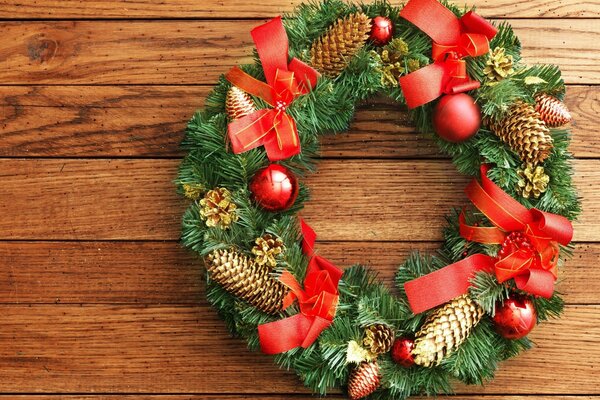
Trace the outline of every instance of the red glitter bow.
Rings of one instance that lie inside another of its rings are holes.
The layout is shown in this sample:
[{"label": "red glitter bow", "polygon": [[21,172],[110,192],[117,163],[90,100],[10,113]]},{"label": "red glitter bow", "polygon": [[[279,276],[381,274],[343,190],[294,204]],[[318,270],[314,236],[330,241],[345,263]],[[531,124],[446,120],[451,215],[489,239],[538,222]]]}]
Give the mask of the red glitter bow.
[{"label": "red glitter bow", "polygon": [[238,154],[263,145],[270,161],[286,159],[301,152],[299,137],[294,119],[286,113],[287,107],[299,96],[307,93],[316,83],[320,73],[294,57],[288,64],[288,39],[280,17],[278,17],[252,30],[251,34],[261,61],[267,83],[260,81],[252,77],[237,67],[232,68],[226,75],[227,80],[246,92],[262,99],[273,108],[259,110],[251,114],[231,122],[228,126],[228,132],[234,153]]},{"label": "red glitter bow", "polygon": [[[300,309],[300,313],[285,319],[261,325],[258,328],[259,338],[261,349],[265,354],[277,354],[299,347],[307,348],[314,343],[322,331],[330,326],[335,315],[339,297],[338,290],[338,284],[343,272],[329,261],[319,256],[313,255],[308,266],[303,288],[292,274],[287,271],[283,272],[279,280],[291,289],[284,300],[283,309],[287,308],[297,299]],[[303,235],[303,249],[311,256],[316,236],[313,230],[301,220],[301,224]]]},{"label": "red glitter bow", "polygon": [[434,100],[443,94],[454,94],[479,88],[480,83],[469,78],[466,69],[466,63],[463,58],[468,56],[473,57],[489,53],[489,41],[497,34],[497,29],[490,23],[480,16],[472,12],[468,12],[459,19],[449,10],[436,0],[410,0],[400,12],[401,16],[415,25],[433,39],[432,50],[432,56],[434,63],[409,74],[399,78],[399,82],[409,108],[414,108]]},{"label": "red glitter bow", "polygon": [[572,223],[563,216],[525,207],[505,192],[487,177],[488,166],[484,164],[481,168],[481,184],[475,179],[464,189],[469,199],[495,226],[490,227],[471,226],[466,224],[464,213],[459,218],[461,236],[470,241],[489,244],[503,244],[503,248],[496,258],[481,254],[474,255],[429,274],[405,283],[404,287],[411,308],[415,314],[420,313],[447,302],[467,292],[472,278],[479,271],[494,272],[499,282],[505,282],[513,277],[518,288],[533,295],[549,298],[553,294],[559,251],[559,244],[566,245],[570,243],[573,233]]}]

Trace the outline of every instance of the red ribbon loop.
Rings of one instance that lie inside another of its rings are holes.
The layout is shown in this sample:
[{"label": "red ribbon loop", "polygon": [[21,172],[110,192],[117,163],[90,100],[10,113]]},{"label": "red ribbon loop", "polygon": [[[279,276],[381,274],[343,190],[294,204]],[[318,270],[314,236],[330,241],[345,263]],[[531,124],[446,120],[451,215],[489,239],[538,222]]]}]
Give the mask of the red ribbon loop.
[{"label": "red ribbon loop", "polygon": [[484,164],[481,168],[481,184],[474,179],[466,188],[466,194],[473,204],[493,223],[494,227],[467,226],[463,212],[459,220],[461,236],[471,241],[489,244],[503,244],[512,232],[518,232],[520,243],[507,243],[495,262],[494,269],[499,283],[514,278],[518,288],[534,295],[548,298],[552,295],[557,274],[556,270],[559,256],[559,244],[566,245],[570,243],[573,235],[572,223],[565,217],[535,209],[528,209],[511,197],[487,177],[488,166]]},{"label": "red ribbon loop", "polygon": [[[259,339],[262,351],[267,354],[276,354],[288,351],[297,347],[307,348],[316,341],[321,332],[331,324],[335,315],[339,297],[338,287],[343,271],[321,256],[313,256],[308,265],[303,288],[293,275],[285,270],[280,278],[281,282],[290,288],[290,291],[284,300],[283,309],[287,308],[297,300],[300,308],[300,313],[285,319],[258,326]],[[303,248],[307,254],[312,254],[316,236],[311,228],[301,219],[302,232],[306,234],[303,239]]]},{"label": "red ribbon loop", "polygon": [[238,154],[260,146],[264,146],[269,160],[274,161],[285,159],[300,153],[301,149],[296,124],[293,118],[286,113],[287,107],[299,96],[307,93],[316,84],[319,73],[308,65],[295,58],[288,63],[288,39],[280,17],[278,17],[252,30],[251,34],[255,43],[267,82],[262,82],[250,76],[237,67],[233,67],[226,75],[227,80],[246,92],[262,99],[274,108],[259,110],[251,114],[231,122],[228,127],[228,132],[234,153]]},{"label": "red ribbon loop", "polygon": [[434,100],[443,94],[451,94],[463,92],[478,88],[480,83],[469,78],[466,72],[466,62],[462,59],[468,56],[473,57],[485,54],[489,51],[489,41],[497,34],[497,29],[490,23],[480,16],[472,12],[468,12],[459,19],[449,10],[436,0],[410,0],[400,12],[400,16],[412,23],[433,39],[432,56],[434,63],[398,79],[409,108],[414,108]]}]

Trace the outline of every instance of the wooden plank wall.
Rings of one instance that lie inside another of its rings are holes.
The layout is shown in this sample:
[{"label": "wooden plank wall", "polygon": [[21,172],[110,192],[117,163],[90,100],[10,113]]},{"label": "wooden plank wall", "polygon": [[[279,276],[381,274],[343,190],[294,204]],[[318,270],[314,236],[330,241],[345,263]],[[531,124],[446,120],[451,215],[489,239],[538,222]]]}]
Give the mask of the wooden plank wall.
[{"label": "wooden plank wall", "polygon": [[[309,399],[309,394],[291,373],[278,370],[267,356],[247,352],[242,341],[228,337],[221,322],[206,303],[198,261],[178,245],[179,223],[184,204],[175,194],[172,183],[181,154],[178,147],[186,121],[201,104],[215,78],[231,66],[248,60],[251,48],[249,30],[266,18],[289,10],[301,0],[136,0],[0,0],[0,275],[0,397],[41,399],[70,398],[100,399],[125,396],[152,400]],[[479,12],[490,19],[508,19],[521,37],[527,62],[549,62],[561,65],[568,88],[567,102],[574,115],[572,150],[576,157],[576,180],[585,210],[576,225],[576,252],[559,284],[568,302],[564,318],[534,330],[535,349],[502,365],[496,380],[483,388],[457,386],[458,399],[516,400],[521,399],[600,399],[597,363],[600,359],[600,218],[600,141],[597,136],[600,107],[600,3],[596,0],[474,0]],[[396,267],[412,249],[435,250],[447,209],[466,203],[461,191],[466,181],[429,141],[415,134],[402,110],[383,99],[375,99],[361,107],[350,132],[325,140],[319,173],[309,179],[314,199],[303,214],[318,231],[322,253],[342,265],[368,261],[389,284]]]}]

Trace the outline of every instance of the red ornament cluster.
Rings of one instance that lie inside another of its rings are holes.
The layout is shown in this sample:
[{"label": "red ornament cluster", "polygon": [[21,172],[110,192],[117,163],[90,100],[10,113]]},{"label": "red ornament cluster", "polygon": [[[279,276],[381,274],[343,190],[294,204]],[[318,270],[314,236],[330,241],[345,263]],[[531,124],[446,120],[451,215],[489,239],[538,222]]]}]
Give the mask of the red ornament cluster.
[{"label": "red ornament cluster", "polygon": [[297,179],[291,171],[282,165],[276,164],[272,164],[260,170],[255,174],[250,183],[249,187],[253,200],[257,202],[261,207],[268,211],[274,212],[286,210],[294,204],[299,192],[299,187]]}]

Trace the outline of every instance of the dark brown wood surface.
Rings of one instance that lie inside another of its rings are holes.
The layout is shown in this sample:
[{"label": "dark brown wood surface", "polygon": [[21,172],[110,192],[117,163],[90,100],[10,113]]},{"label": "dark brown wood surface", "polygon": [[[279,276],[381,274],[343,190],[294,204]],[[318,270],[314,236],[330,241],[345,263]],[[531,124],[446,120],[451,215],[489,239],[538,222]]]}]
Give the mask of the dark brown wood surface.
[{"label": "dark brown wood surface", "polygon": [[[206,302],[199,261],[178,244],[181,215],[187,204],[175,195],[172,181],[182,154],[178,147],[185,124],[195,109],[200,108],[216,77],[231,66],[248,61],[251,48],[249,30],[265,18],[289,11],[301,0],[135,0],[0,0],[0,217],[0,397],[23,399],[142,399],[157,400],[310,399],[309,393],[292,373],[278,370],[267,356],[247,352],[243,342],[227,336],[224,326]],[[566,103],[574,114],[572,151],[575,156],[575,179],[585,210],[575,226],[576,250],[558,284],[568,305],[563,319],[541,326],[532,333],[537,348],[502,365],[496,380],[483,387],[457,386],[457,400],[600,399],[597,364],[600,358],[600,142],[596,134],[600,121],[600,2],[592,0],[474,0],[480,14],[493,19],[508,18],[523,42],[525,61],[558,63],[568,85]],[[466,203],[462,190],[467,180],[456,172],[447,158],[439,155],[432,141],[415,133],[404,110],[386,100],[377,97],[360,106],[350,132],[323,139],[322,160],[317,173],[306,180],[314,195],[303,214],[319,233],[321,253],[344,267],[358,262],[371,264],[390,286],[397,266],[413,250],[434,251],[439,243],[445,213]]]}]

